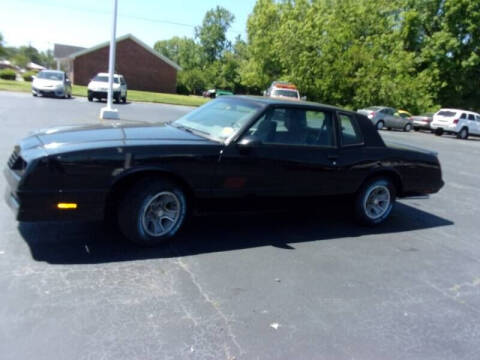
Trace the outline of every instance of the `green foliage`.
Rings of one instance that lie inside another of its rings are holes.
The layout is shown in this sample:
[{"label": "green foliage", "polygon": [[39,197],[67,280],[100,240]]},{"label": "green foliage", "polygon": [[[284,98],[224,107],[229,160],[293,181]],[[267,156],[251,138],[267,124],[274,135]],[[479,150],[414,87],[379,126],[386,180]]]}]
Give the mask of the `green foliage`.
[{"label": "green foliage", "polygon": [[30,72],[26,72],[22,74],[22,76],[24,80],[24,81],[31,82],[33,81],[33,77],[34,77],[36,73],[32,71],[28,71]]},{"label": "green foliage", "polygon": [[230,46],[230,42],[226,39],[226,33],[234,19],[234,15],[224,8],[220,6],[215,7],[217,8],[208,10],[203,20],[202,25],[195,28],[196,37],[198,38],[205,54],[207,62],[211,63],[212,62],[219,59]]},{"label": "green foliage", "polygon": [[187,38],[174,37],[167,40],[157,41],[154,46],[155,50],[178,64],[185,70],[202,67],[204,63],[203,48],[192,39]]},{"label": "green foliage", "polygon": [[2,69],[4,70],[0,70],[0,79],[11,80],[15,80],[16,78],[16,73],[14,70],[10,69]]}]

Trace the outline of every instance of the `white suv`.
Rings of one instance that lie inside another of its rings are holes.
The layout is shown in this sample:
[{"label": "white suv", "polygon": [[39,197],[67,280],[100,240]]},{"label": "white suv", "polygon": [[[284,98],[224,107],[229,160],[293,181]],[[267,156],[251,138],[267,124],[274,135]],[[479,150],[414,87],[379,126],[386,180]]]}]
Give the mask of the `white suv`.
[{"label": "white suv", "polygon": [[[99,100],[107,98],[108,90],[108,83],[109,73],[99,73],[88,83],[88,101],[93,101],[94,97]],[[123,75],[114,74],[113,89],[113,99],[118,103],[121,99],[124,104],[127,99],[127,84]]]},{"label": "white suv", "polygon": [[435,133],[435,134],[440,136],[444,133],[451,134],[456,134],[459,139],[467,139],[469,135],[480,136],[480,114],[469,111],[457,109],[442,109],[435,113],[431,124],[431,128]]}]

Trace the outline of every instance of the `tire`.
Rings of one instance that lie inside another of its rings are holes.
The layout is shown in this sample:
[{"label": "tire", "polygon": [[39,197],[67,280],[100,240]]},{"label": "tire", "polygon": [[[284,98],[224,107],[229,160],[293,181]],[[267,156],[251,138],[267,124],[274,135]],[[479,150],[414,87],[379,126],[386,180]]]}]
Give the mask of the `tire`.
[{"label": "tire", "polygon": [[37,94],[36,93],[32,93],[33,96],[36,97],[37,97]]},{"label": "tire", "polygon": [[413,127],[413,129],[416,133],[417,132],[421,129],[418,127]]},{"label": "tire", "polygon": [[438,128],[434,130],[435,135],[438,136],[442,136],[444,131],[442,130],[444,129]]},{"label": "tire", "polygon": [[383,129],[384,125],[385,125],[383,120],[379,120],[376,124],[376,125],[377,130],[379,130]]},{"label": "tire", "polygon": [[116,102],[118,104],[120,101],[120,95],[118,95],[114,97],[115,104]]},{"label": "tire", "polygon": [[393,129],[391,127],[387,127],[387,130],[391,131]]},{"label": "tire", "polygon": [[118,221],[121,232],[131,241],[142,246],[154,246],[162,243],[173,237],[181,228],[184,223],[187,216],[187,202],[185,194],[181,187],[169,181],[160,179],[154,180],[145,180],[138,183],[130,189],[122,200],[118,212]]},{"label": "tire", "polygon": [[122,103],[124,103],[125,104],[127,99],[125,95],[123,98],[122,96]]},{"label": "tire", "polygon": [[460,139],[464,140],[468,139],[469,134],[468,129],[469,128],[463,127],[457,135],[457,138]]},{"label": "tire", "polygon": [[89,96],[88,97],[88,101],[91,102],[93,101],[93,97]]},{"label": "tire", "polygon": [[410,132],[412,129],[412,125],[409,123],[407,123],[404,127],[403,131],[404,130],[406,132]]},{"label": "tire", "polygon": [[[360,224],[371,226],[379,224],[385,221],[392,211],[396,197],[396,188],[390,179],[386,177],[378,177],[367,181],[360,189],[357,193],[354,206],[356,219]],[[378,210],[377,214],[373,213]]]}]

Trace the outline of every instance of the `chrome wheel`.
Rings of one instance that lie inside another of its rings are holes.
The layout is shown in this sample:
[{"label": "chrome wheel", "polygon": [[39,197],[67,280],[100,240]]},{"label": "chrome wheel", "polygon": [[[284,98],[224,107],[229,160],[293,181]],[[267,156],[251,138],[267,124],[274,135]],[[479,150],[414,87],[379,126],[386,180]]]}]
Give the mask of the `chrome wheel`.
[{"label": "chrome wheel", "polygon": [[370,219],[375,220],[380,218],[389,212],[391,208],[391,196],[388,187],[381,185],[375,185],[368,189],[365,195],[363,205],[365,213]]},{"label": "chrome wheel", "polygon": [[404,129],[405,129],[406,132],[410,132],[412,130],[412,126],[411,124],[407,124]]},{"label": "chrome wheel", "polygon": [[165,235],[172,230],[179,221],[181,210],[180,200],[175,193],[169,191],[165,191],[157,194],[150,199],[144,207],[142,215],[142,225],[145,232],[152,237],[157,237]]},{"label": "chrome wheel", "polygon": [[377,130],[379,130],[383,129],[384,125],[384,123],[381,119],[378,123],[377,121],[376,128],[377,126]]}]

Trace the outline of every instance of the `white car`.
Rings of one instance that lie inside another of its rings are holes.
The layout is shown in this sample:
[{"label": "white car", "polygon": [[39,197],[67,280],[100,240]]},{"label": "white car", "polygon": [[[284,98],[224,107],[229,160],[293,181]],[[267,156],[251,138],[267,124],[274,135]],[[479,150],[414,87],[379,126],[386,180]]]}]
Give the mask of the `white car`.
[{"label": "white car", "polygon": [[[88,83],[88,101],[93,101],[94,97],[99,100],[107,98],[108,90],[108,85],[109,73],[99,73]],[[117,104],[121,100],[124,104],[127,99],[127,84],[123,75],[114,74],[113,89],[113,98]]]},{"label": "white car", "polygon": [[72,90],[71,83],[66,73],[62,71],[50,70],[43,70],[38,73],[35,77],[32,82],[32,95],[35,96],[41,95],[44,96],[51,96],[67,98],[71,97]]},{"label": "white car", "polygon": [[292,100],[301,100],[300,94],[296,86],[290,83],[286,82],[278,81],[274,81],[268,89],[264,92],[264,96],[275,98],[284,98]]},{"label": "white car", "polygon": [[454,134],[461,139],[466,139],[471,135],[480,136],[480,114],[470,111],[458,109],[442,109],[433,115],[433,120],[430,125],[431,129],[435,132],[435,134],[440,136],[444,133],[450,134]]}]

